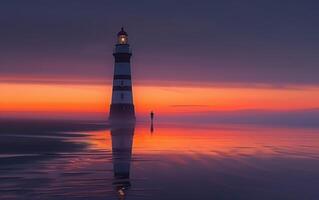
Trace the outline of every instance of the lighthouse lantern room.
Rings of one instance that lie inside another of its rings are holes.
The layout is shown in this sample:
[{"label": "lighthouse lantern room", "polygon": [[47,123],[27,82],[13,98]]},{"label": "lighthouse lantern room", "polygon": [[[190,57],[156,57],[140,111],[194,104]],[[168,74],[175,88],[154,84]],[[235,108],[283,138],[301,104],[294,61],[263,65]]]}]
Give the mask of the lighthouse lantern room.
[{"label": "lighthouse lantern room", "polygon": [[118,34],[118,44],[127,44],[128,42],[128,36],[126,32],[125,33],[124,28],[121,28],[121,30]]}]

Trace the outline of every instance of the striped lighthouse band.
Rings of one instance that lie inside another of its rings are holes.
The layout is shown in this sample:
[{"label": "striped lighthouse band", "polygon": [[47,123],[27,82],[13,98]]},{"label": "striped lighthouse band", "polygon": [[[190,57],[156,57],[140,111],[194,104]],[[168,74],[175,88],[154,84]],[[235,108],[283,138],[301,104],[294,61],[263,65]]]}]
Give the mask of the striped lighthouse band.
[{"label": "striped lighthouse band", "polygon": [[113,53],[113,55],[115,59],[115,63],[130,63],[130,59],[132,54],[130,53]]},{"label": "striped lighthouse band", "polygon": [[115,59],[115,63],[130,63],[130,59],[132,54],[130,50],[130,48],[128,44],[116,44],[113,55]]},{"label": "striped lighthouse band", "polygon": [[113,86],[113,91],[132,91],[132,86]]},{"label": "striped lighthouse band", "polygon": [[127,80],[131,80],[131,75],[114,75],[113,78],[113,80],[121,80],[122,79]]},{"label": "striped lighthouse band", "polygon": [[121,79],[125,80],[125,84],[131,84],[131,70],[130,63],[125,62],[121,62],[119,63],[115,63],[114,68],[113,84],[114,83],[116,84],[118,81],[115,80],[121,80]]}]

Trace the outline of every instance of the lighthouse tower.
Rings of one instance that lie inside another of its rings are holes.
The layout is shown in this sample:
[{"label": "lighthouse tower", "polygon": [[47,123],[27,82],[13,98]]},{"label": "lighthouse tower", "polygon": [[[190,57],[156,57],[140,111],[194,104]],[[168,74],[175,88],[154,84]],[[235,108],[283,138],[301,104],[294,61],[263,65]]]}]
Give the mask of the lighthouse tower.
[{"label": "lighthouse tower", "polygon": [[112,100],[110,108],[110,113],[109,118],[111,121],[126,120],[135,120],[135,113],[133,101],[132,87],[131,74],[130,59],[132,54],[128,42],[128,35],[123,28],[117,35],[117,43],[115,47],[113,55],[115,59],[114,72],[113,83]]}]

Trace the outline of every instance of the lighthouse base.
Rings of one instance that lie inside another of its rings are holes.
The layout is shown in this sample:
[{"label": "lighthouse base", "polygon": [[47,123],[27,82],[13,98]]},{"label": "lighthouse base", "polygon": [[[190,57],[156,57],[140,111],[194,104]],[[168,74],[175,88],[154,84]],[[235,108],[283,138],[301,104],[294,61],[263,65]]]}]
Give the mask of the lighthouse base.
[{"label": "lighthouse base", "polygon": [[114,121],[135,121],[135,112],[134,105],[132,104],[111,104],[110,109],[110,111],[109,120]]}]

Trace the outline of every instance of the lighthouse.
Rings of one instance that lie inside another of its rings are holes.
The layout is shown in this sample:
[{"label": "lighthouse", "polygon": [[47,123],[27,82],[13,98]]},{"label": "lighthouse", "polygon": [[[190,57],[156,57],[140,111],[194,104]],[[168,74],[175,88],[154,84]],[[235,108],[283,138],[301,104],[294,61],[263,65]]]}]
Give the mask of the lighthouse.
[{"label": "lighthouse", "polygon": [[117,35],[117,43],[115,46],[113,54],[115,62],[114,67],[113,85],[111,105],[110,106],[110,110],[109,119],[112,121],[135,121],[135,113],[133,101],[132,86],[131,72],[130,59],[132,55],[130,47],[128,43],[128,35],[122,27],[121,30]]}]

